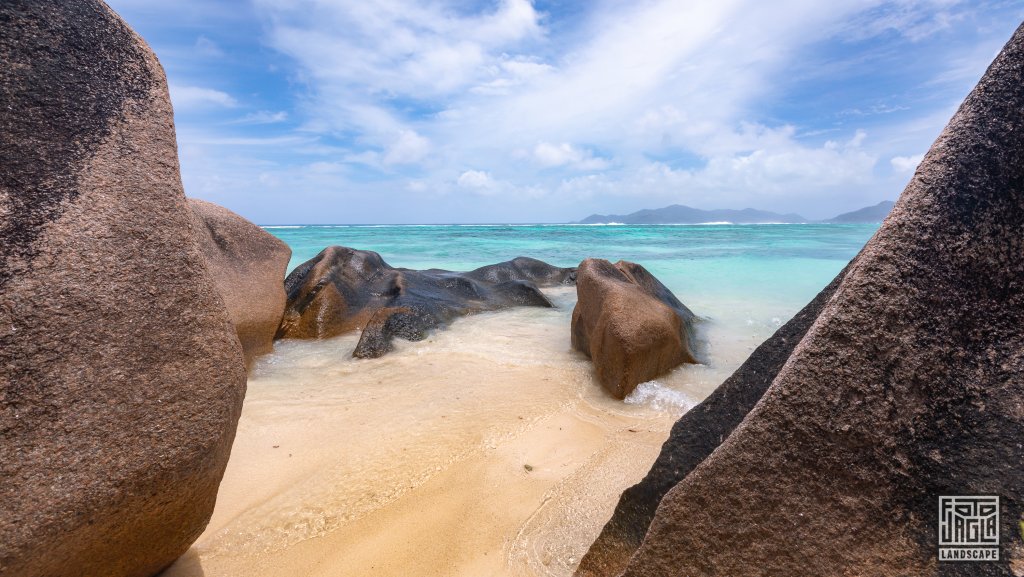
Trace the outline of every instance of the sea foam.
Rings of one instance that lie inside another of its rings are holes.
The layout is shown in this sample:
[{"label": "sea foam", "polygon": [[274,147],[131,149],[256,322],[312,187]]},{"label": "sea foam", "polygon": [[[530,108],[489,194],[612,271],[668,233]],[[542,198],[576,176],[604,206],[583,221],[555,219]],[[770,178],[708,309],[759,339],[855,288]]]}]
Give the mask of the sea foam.
[{"label": "sea foam", "polygon": [[669,411],[681,414],[691,409],[696,403],[692,397],[680,391],[672,389],[655,380],[638,384],[636,389],[625,398],[624,403],[632,405],[644,405],[659,411]]}]

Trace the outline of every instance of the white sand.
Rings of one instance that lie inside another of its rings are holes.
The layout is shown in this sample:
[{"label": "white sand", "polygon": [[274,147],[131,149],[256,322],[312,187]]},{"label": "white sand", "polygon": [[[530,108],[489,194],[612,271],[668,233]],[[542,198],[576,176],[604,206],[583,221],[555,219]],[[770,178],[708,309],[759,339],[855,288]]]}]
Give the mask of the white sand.
[{"label": "white sand", "polygon": [[590,362],[569,347],[569,315],[575,294],[570,288],[553,293],[558,310],[522,309],[472,316],[422,343],[400,343],[399,350],[374,361],[350,359],[356,336],[313,342],[285,341],[253,371],[233,450],[210,525],[190,551],[164,574],[169,577],[296,576],[507,576],[569,575],[614,508],[620,492],[644,476],[678,414],[710,392],[746,356],[753,344],[748,337],[714,339],[713,367],[695,366],[677,370],[628,404],[612,399],[592,380]]}]

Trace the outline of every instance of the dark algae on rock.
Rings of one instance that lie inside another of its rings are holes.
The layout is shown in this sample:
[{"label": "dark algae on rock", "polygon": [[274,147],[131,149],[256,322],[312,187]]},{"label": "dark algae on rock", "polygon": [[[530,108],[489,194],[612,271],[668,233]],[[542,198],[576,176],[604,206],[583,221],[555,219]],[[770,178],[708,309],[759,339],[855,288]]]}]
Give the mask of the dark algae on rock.
[{"label": "dark algae on rock", "polygon": [[288,300],[283,320],[277,334],[278,338],[326,338],[361,329],[361,336],[353,355],[362,358],[380,357],[390,351],[394,337],[415,341],[424,339],[429,331],[446,325],[459,316],[517,306],[552,307],[551,303],[537,287],[571,284],[575,281],[575,269],[555,267],[534,259],[520,258],[464,273],[433,269],[423,271],[391,267],[376,252],[333,246],[296,268],[287,278],[285,284]]},{"label": "dark algae on rock", "polygon": [[90,0],[6,0],[0,3],[0,240],[0,526],[0,574],[21,577],[87,576],[142,577],[156,574],[188,549],[208,523],[233,439],[245,389],[245,369],[238,339],[197,246],[179,175],[172,111],[163,70],[148,47],[102,2]]},{"label": "dark algae on rock", "polygon": [[[761,347],[721,389],[678,423],[647,480],[624,494],[617,511],[581,566],[580,575],[670,576],[853,575],[1020,575],[1024,557],[1020,527],[1024,505],[1024,168],[1024,27],[1019,28],[933,145],[882,227],[849,266],[812,304]],[[1000,497],[999,562],[939,562],[938,557],[938,498],[950,495],[992,495]],[[675,483],[662,497],[638,548],[629,556],[658,492]]]},{"label": "dark algae on rock", "polygon": [[149,67],[148,50],[122,21],[111,18],[102,2],[5,0],[0,11],[0,75],[0,126],[5,146],[0,147],[0,185],[4,190],[5,216],[0,223],[0,254],[4,260],[0,270],[0,289],[14,276],[25,271],[38,253],[36,242],[48,223],[58,219],[68,201],[73,201],[80,193],[80,171],[129,108],[138,108],[155,85],[162,83],[162,70]]}]

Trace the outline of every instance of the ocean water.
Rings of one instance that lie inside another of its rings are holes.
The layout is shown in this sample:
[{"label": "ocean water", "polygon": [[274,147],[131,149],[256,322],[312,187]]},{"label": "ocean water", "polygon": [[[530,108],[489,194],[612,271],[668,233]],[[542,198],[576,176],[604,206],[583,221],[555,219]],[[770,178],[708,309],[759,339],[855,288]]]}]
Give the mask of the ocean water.
[{"label": "ocean water", "polygon": [[700,365],[685,365],[636,389],[624,402],[608,396],[594,379],[590,361],[570,347],[569,329],[576,296],[573,286],[544,289],[556,306],[553,310],[525,307],[468,316],[418,342],[398,341],[396,350],[378,359],[353,359],[356,334],[318,341],[282,340],[254,366],[236,437],[211,523],[190,552],[167,572],[167,576],[371,575],[569,577],[612,511],[620,493],[645,475],[675,420],[710,393],[761,343],[826,285],[875,232],[876,225],[719,225],[685,226],[346,226],[266,227],[293,248],[292,269],[331,244],[378,251],[391,266],[467,270],[524,255],[569,267],[588,257],[635,261],[649,269],[701,318],[697,328]]},{"label": "ocean water", "polygon": [[289,270],[314,256],[325,247],[334,244],[379,252],[391,266],[411,268],[440,268],[466,270],[527,255],[560,266],[574,266],[587,257],[628,260],[642,264],[653,273],[699,316],[731,323],[740,317],[744,322],[777,324],[774,319],[785,320],[792,316],[840,271],[877,229],[878,224],[782,224],[748,225],[711,224],[705,225],[499,225],[334,226],[266,227],[268,231],[286,242],[294,250]]}]

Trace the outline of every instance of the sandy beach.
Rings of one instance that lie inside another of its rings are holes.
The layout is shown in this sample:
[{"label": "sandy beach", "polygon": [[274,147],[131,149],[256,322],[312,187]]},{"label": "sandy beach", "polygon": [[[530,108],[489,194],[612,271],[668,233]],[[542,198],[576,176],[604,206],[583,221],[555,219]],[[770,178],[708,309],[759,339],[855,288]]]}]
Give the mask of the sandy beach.
[{"label": "sandy beach", "polygon": [[[620,491],[638,481],[649,468],[676,417],[712,390],[731,367],[684,366],[654,385],[644,386],[625,403],[611,398],[593,380],[589,361],[569,348],[567,327],[575,295],[573,288],[549,291],[559,308],[513,310],[471,316],[419,343],[401,342],[396,352],[375,361],[350,359],[356,335],[311,342],[279,342],[275,353],[261,360],[253,372],[235,443],[210,525],[191,550],[165,573],[168,577],[282,575],[569,575],[612,512]],[[734,352],[741,359],[745,344]]]}]

